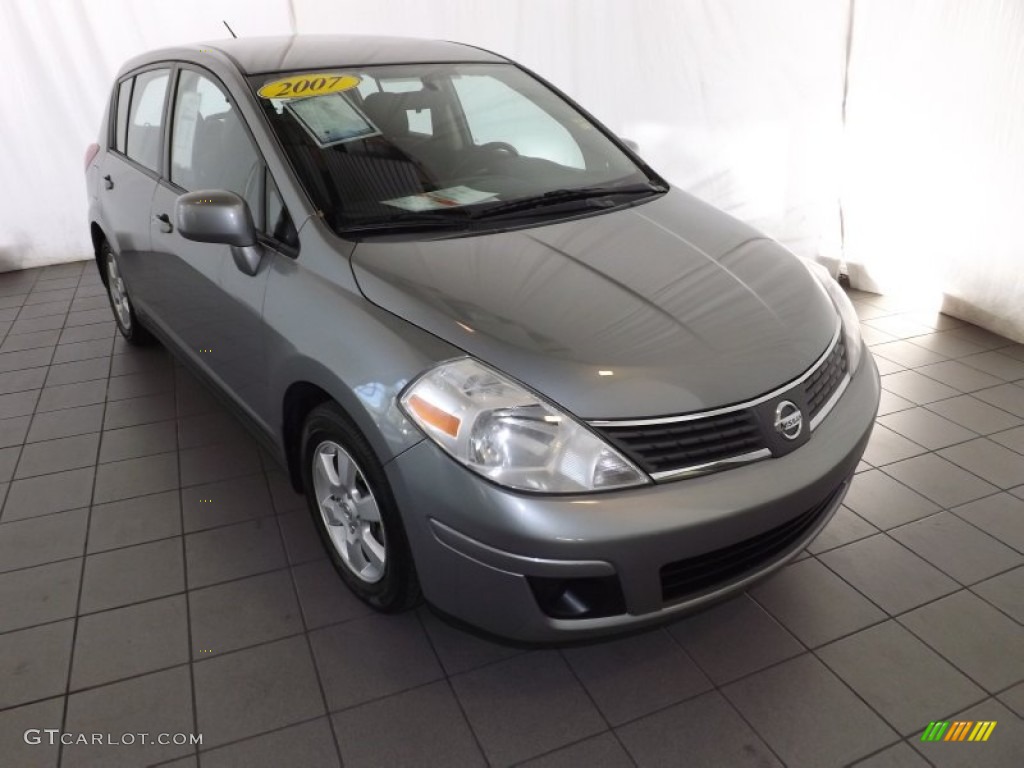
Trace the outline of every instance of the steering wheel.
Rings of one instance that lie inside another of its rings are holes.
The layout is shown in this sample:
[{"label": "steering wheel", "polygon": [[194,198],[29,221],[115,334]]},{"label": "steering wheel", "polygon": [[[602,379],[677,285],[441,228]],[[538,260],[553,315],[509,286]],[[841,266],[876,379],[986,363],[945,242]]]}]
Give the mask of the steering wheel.
[{"label": "steering wheel", "polygon": [[500,141],[494,141],[473,147],[455,166],[452,171],[452,176],[457,177],[471,169],[479,176],[481,171],[487,171],[489,166],[489,159],[482,159],[481,155],[489,156],[493,153],[499,153],[507,157],[518,157],[519,153],[515,147],[508,142]]},{"label": "steering wheel", "polygon": [[512,144],[502,141],[492,141],[481,145],[477,148],[487,150],[495,150],[504,152],[514,157],[518,157],[520,153],[518,151]]}]

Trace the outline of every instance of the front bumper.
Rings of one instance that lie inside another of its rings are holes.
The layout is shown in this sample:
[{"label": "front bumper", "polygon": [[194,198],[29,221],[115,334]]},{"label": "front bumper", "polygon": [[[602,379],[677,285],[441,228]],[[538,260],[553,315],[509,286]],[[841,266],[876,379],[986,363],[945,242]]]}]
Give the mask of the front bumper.
[{"label": "front bumper", "polygon": [[[457,464],[426,439],[385,465],[403,519],[425,597],[439,610],[496,635],[530,642],[563,641],[626,630],[662,621],[706,605],[737,592],[785,564],[816,536],[838,507],[869,438],[877,410],[880,389],[877,369],[868,353],[839,402],[805,445],[788,455],[710,475],[621,491],[571,496],[542,496],[518,493],[495,486]],[[529,579],[588,579],[610,577],[620,585],[625,611],[595,618],[554,618],[542,610]],[[675,597],[666,586],[666,573],[692,563],[702,569],[712,553],[737,551],[740,542],[780,540],[776,532],[786,530],[790,537],[744,569]]]}]

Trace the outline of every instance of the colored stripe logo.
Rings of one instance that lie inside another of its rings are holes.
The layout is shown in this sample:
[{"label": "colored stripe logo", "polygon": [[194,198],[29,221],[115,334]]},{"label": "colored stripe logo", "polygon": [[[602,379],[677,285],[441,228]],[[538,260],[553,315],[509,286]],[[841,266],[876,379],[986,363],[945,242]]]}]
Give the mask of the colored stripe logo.
[{"label": "colored stripe logo", "polygon": [[922,734],[921,742],[953,741],[960,742],[964,741],[983,742],[989,739],[997,723],[996,721],[944,721],[938,722],[932,721]]}]

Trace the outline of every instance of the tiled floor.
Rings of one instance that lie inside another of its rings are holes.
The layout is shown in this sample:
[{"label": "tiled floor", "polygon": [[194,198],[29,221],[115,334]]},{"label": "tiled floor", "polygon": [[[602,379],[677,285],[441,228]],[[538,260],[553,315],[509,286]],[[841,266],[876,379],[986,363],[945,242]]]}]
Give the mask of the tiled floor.
[{"label": "tiled floor", "polygon": [[[800,559],[747,595],[659,630],[584,647],[527,651],[486,642],[441,622],[425,609],[399,616],[374,616],[343,589],[324,557],[302,503],[241,430],[162,349],[131,350],[116,336],[101,286],[91,263],[0,275],[0,761],[10,765],[326,766],[627,765],[700,766],[1020,766],[1024,744],[1024,347],[947,318],[905,312],[885,298],[854,294],[884,377],[883,414],[843,510]],[[54,746],[25,744],[23,733],[32,728],[78,733],[203,733],[203,746]],[[930,720],[997,720],[989,742],[921,744],[918,737]]]}]

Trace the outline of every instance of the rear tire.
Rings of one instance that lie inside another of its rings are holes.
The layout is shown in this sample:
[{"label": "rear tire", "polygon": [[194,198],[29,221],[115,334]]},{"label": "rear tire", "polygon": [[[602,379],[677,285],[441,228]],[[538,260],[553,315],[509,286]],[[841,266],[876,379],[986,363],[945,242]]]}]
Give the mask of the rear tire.
[{"label": "rear tire", "polygon": [[420,596],[419,585],[402,520],[382,466],[367,441],[340,407],[332,402],[314,408],[305,422],[301,440],[301,463],[303,484],[311,516],[332,562],[344,582],[360,599],[381,612],[399,612],[416,605]]},{"label": "rear tire", "polygon": [[140,321],[129,298],[127,288],[122,277],[117,259],[108,242],[104,241],[100,247],[100,261],[109,302],[119,331],[129,344],[140,346],[147,346],[154,343],[155,339]]}]

